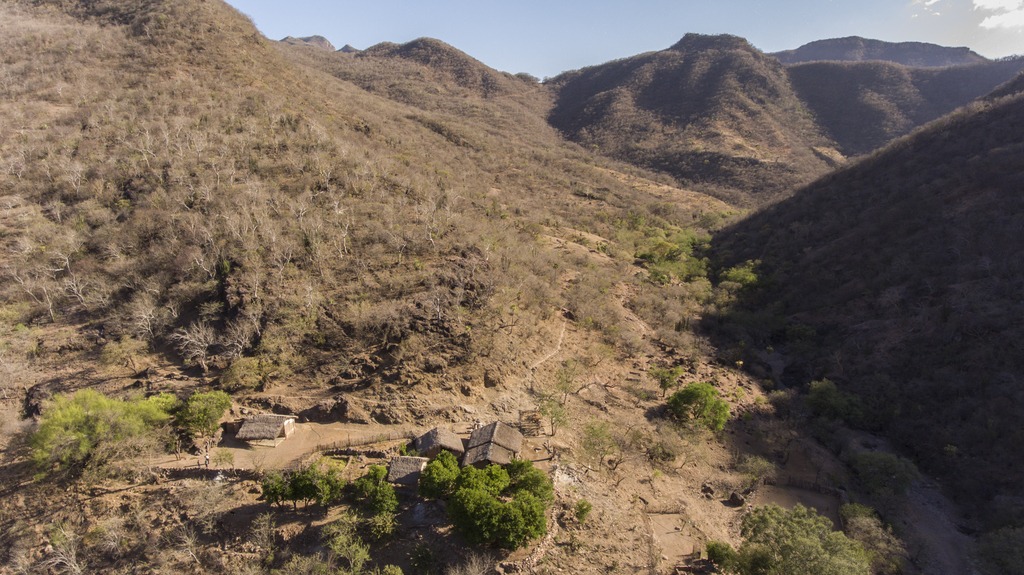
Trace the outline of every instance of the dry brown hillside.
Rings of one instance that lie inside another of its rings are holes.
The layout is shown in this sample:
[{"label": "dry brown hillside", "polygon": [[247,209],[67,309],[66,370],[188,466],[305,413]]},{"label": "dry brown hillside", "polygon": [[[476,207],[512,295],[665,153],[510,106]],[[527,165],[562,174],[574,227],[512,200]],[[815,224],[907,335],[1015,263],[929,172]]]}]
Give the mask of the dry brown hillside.
[{"label": "dry brown hillside", "polygon": [[1019,255],[1022,248],[1024,151],[1018,134],[1024,121],[1024,101],[1019,94],[973,104],[798,192],[795,196],[724,231],[716,242],[718,253],[727,262],[757,260],[761,284],[731,318],[721,318],[733,337],[742,334],[750,362],[777,353],[786,367],[782,380],[796,388],[825,377],[860,398],[829,412],[860,428],[882,429],[926,470],[943,478],[982,530],[1019,528],[1024,512],[1021,490],[1024,468],[1017,447],[1022,440],[1019,423],[1024,403],[1018,376],[1024,368],[1020,346],[1024,316],[1020,291],[1024,274]]},{"label": "dry brown hillside", "polygon": [[825,172],[841,160],[790,86],[785,69],[777,60],[760,52],[740,37],[689,34],[671,48],[562,74],[548,83],[558,96],[549,121],[569,138],[602,153],[669,174],[686,183],[705,187],[723,197],[746,203],[761,204],[786,194],[793,186],[804,183]]},{"label": "dry brown hillside", "polygon": [[928,122],[940,117],[989,93],[1024,69],[1024,58],[936,68],[915,68],[889,62],[814,62],[789,66],[788,72],[797,94],[807,105],[827,135],[833,138],[843,155],[854,156],[868,153]]},{"label": "dry brown hillside", "polygon": [[[566,568],[586,556],[589,571],[669,569],[709,538],[737,541],[738,513],[720,501],[746,481],[735,467],[747,443],[667,423],[651,368],[685,363],[689,380],[714,380],[733,408],[753,413],[737,433],[765,453],[755,411],[787,447],[790,431],[774,421],[749,378],[707,361],[713,350],[690,330],[707,308],[734,296],[711,285],[703,253],[709,234],[735,211],[719,200],[662,182],[564,142],[532,110],[547,97],[529,80],[498,75],[496,92],[460,79],[461,64],[444,61],[444,79],[430,78],[435,66],[389,54],[363,57],[393,62],[397,72],[419,68],[422,74],[382,97],[371,66],[356,66],[346,79],[324,71],[312,48],[269,43],[244,17],[219,1],[0,3],[0,200],[3,432],[0,572],[208,573],[302,572],[342,556],[323,539],[356,503],[277,510],[259,498],[261,471],[296,468],[329,443],[401,437],[439,423],[463,431],[480,418],[518,422],[521,411],[545,408],[544,436],[530,441],[528,455],[556,480],[556,504],[549,513],[550,536],[518,555],[503,553],[494,560],[523,565],[536,558]],[[222,438],[214,444],[209,474],[189,437],[163,427],[135,443],[118,443],[119,425],[106,429],[111,449],[69,462],[32,463],[33,443],[26,442],[65,395],[81,389],[118,405],[168,393],[183,400],[213,390],[230,392],[229,420],[257,410],[296,414],[301,434],[269,455]],[[469,551],[445,520],[424,524],[416,495],[403,492],[396,536],[373,542],[371,568],[395,563],[414,573],[461,563]],[[649,520],[652,512],[686,532],[662,561]],[[385,442],[343,460],[349,481],[398,444]],[[571,512],[581,497],[593,500],[596,514],[585,526]],[[709,481],[718,499],[701,496],[700,483]]]}]

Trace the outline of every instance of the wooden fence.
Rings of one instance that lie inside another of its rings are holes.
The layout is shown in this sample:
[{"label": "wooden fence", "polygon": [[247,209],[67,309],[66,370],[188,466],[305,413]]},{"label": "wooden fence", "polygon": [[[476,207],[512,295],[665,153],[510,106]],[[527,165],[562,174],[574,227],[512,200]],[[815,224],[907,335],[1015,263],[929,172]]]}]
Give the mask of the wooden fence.
[{"label": "wooden fence", "polygon": [[314,454],[329,454],[340,453],[354,448],[378,443],[403,439],[410,440],[416,438],[418,434],[414,431],[410,430],[404,431],[395,431],[377,434],[370,436],[364,436],[328,443],[318,444],[314,450]]}]

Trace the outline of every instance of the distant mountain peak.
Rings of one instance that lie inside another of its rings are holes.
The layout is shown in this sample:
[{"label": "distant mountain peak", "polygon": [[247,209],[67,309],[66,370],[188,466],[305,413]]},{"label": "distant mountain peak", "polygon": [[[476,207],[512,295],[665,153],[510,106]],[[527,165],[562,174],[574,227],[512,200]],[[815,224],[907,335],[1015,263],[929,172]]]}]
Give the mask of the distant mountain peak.
[{"label": "distant mountain peak", "polygon": [[785,64],[792,64],[816,61],[888,61],[914,67],[941,67],[972,64],[989,61],[966,47],[947,47],[934,44],[918,42],[902,42],[896,43],[851,36],[847,37],[814,41],[795,49],[772,54]]},{"label": "distant mountain peak", "polygon": [[727,34],[709,35],[694,33],[687,33],[681,40],[668,49],[671,50],[685,52],[708,50],[757,50],[747,40],[741,37]]},{"label": "distant mountain peak", "polygon": [[324,37],[319,35],[312,35],[314,36],[301,37],[295,38],[297,37],[288,36],[279,41],[283,43],[293,45],[302,45],[311,46],[324,49],[326,50],[335,51],[335,48],[331,42]]},{"label": "distant mountain peak", "polygon": [[347,44],[340,49],[337,51],[344,53],[356,53],[360,52],[360,50],[354,47],[349,44]]},{"label": "distant mountain peak", "polygon": [[443,76],[452,80],[458,85],[476,92],[485,97],[519,89],[519,82],[513,80],[511,75],[502,73],[489,67],[462,51],[440,40],[427,37],[421,37],[403,44],[384,42],[374,45],[359,53],[360,58],[397,58],[422,65]]}]

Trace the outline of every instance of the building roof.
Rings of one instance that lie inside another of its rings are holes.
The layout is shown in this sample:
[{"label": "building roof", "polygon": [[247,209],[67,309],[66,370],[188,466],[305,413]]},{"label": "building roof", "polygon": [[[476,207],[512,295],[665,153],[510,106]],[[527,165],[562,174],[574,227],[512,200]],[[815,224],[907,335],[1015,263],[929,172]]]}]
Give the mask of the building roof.
[{"label": "building roof", "polygon": [[493,443],[485,443],[468,449],[464,456],[462,466],[471,466],[481,463],[490,463],[504,465],[511,463],[515,454],[512,450]]},{"label": "building roof", "polygon": [[449,429],[435,428],[414,440],[414,446],[419,453],[427,453],[441,449],[445,449],[461,455],[464,451],[464,447],[461,438]]},{"label": "building roof", "polygon": [[247,417],[242,425],[236,434],[236,438],[242,440],[269,440],[278,438],[284,434],[284,426],[290,420],[295,421],[293,416],[270,414],[260,414]]},{"label": "building roof", "polygon": [[502,447],[514,453],[518,453],[521,449],[523,440],[523,436],[519,431],[508,425],[501,422],[493,422],[472,432],[469,442],[467,453],[474,448],[488,443],[492,443]]},{"label": "building roof", "polygon": [[389,466],[387,480],[392,483],[406,484],[413,485],[417,483],[421,473],[430,459],[422,457],[398,456],[391,460]]}]

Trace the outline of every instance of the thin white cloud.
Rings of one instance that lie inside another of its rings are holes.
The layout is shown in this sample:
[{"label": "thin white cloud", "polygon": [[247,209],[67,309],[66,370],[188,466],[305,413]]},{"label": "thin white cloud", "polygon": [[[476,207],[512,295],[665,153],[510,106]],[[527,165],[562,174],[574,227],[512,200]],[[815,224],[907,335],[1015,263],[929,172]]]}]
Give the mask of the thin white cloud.
[{"label": "thin white cloud", "polygon": [[973,0],[974,9],[994,13],[985,17],[980,24],[981,28],[992,29],[1001,28],[1005,29],[1024,28],[1024,0]]},{"label": "thin white cloud", "polygon": [[980,24],[983,28],[989,29],[1002,28],[1024,28],[1024,8],[1020,8],[1009,12],[986,17]]},{"label": "thin white cloud", "polygon": [[921,13],[925,13],[938,16],[941,13],[937,10],[942,6],[936,6],[945,1],[943,0],[911,0],[911,5],[919,7],[918,12],[911,16],[917,18]]},{"label": "thin white cloud", "polygon": [[973,0],[974,10],[996,11],[1000,11],[1004,12],[1009,11],[1014,11],[1024,9],[1024,0]]}]

